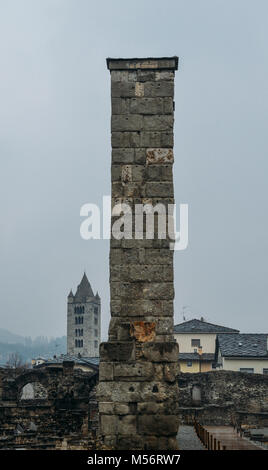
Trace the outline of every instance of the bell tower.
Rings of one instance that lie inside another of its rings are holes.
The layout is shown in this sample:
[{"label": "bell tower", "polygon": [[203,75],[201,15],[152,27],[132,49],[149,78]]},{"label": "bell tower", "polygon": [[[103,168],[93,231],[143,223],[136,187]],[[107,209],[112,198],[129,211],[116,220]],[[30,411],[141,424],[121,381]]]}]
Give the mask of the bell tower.
[{"label": "bell tower", "polygon": [[70,355],[86,357],[99,357],[99,347],[101,335],[101,300],[97,292],[95,296],[85,272],[74,296],[72,289],[68,295],[67,306],[67,354]]}]

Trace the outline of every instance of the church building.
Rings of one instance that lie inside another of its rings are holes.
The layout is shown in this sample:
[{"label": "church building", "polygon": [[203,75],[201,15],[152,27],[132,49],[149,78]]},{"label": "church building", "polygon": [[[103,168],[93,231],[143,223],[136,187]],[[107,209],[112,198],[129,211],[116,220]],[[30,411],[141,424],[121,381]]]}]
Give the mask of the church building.
[{"label": "church building", "polygon": [[75,296],[71,290],[68,296],[67,307],[67,354],[69,355],[85,357],[99,357],[99,348],[101,333],[101,300],[97,292],[95,296],[85,273],[77,289]]}]

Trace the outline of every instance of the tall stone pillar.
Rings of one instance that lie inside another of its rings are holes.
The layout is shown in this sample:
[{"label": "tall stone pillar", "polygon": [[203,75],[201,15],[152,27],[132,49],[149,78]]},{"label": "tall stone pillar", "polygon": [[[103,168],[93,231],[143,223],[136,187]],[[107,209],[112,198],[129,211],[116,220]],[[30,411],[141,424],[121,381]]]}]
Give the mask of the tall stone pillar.
[{"label": "tall stone pillar", "polygon": [[[98,391],[100,422],[100,435],[105,445],[115,449],[177,449],[176,436],[178,428],[177,408],[178,392],[176,378],[178,359],[178,347],[173,336],[173,300],[174,296],[173,273],[173,252],[170,248],[170,239],[162,234],[159,240],[158,225],[153,223],[153,237],[145,235],[146,221],[135,237],[135,223],[133,214],[133,223],[123,239],[111,238],[110,255],[111,316],[108,341],[100,346],[100,372]],[[178,57],[153,59],[106,59],[111,75],[112,114],[111,124],[112,138],[112,207],[119,203],[128,204],[135,215],[135,208],[145,204],[155,205],[161,202],[165,208],[174,203],[172,167],[173,161],[174,77],[178,62]],[[119,214],[112,217],[112,223],[119,218]],[[154,214],[155,222],[160,219]],[[166,214],[165,225],[168,219]]]}]

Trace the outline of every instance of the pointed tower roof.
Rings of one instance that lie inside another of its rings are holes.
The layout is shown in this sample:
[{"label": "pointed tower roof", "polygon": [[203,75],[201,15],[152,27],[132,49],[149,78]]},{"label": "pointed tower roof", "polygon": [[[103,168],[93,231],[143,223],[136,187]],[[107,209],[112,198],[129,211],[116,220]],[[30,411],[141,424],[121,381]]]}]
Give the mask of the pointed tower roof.
[{"label": "pointed tower roof", "polygon": [[73,297],[74,297],[72,290],[71,288],[69,295],[68,294],[68,298]]},{"label": "pointed tower roof", "polygon": [[77,290],[75,296],[75,301],[79,302],[83,302],[85,301],[87,297],[94,297],[94,295],[92,289],[85,272],[80,283],[77,288]]},{"label": "pointed tower roof", "polygon": [[99,297],[98,290],[95,297],[97,300],[100,300],[100,295]]}]

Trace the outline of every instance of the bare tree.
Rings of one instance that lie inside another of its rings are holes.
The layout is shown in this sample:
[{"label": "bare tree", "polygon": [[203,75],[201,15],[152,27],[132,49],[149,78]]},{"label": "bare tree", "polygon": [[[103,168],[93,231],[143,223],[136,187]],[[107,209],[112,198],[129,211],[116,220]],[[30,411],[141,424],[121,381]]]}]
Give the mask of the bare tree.
[{"label": "bare tree", "polygon": [[25,369],[29,367],[29,364],[28,364],[24,362],[22,357],[21,356],[18,352],[15,352],[10,354],[8,359],[7,364],[6,362],[7,367],[14,369],[16,371],[20,372]]}]

